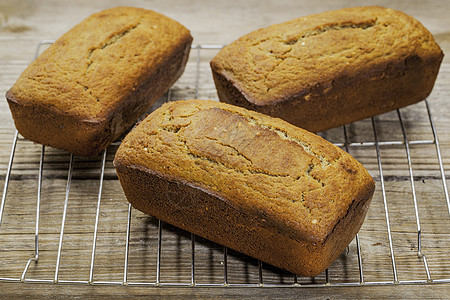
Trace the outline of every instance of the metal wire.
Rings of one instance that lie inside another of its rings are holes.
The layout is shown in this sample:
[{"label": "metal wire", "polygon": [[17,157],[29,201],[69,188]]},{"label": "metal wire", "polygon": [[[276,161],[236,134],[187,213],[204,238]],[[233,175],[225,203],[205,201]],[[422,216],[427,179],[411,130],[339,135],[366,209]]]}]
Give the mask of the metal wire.
[{"label": "metal wire", "polygon": [[34,257],[30,258],[27,263],[21,277],[21,278],[22,283],[25,279],[26,274],[31,263],[32,262],[38,262],[39,258],[39,229],[40,211],[41,199],[42,179],[43,169],[45,149],[45,146],[42,146],[41,154],[40,158],[38,184],[37,198],[36,209],[35,233],[35,253]]},{"label": "metal wire", "polygon": [[190,283],[193,287],[195,284],[195,234],[191,233],[191,283]]},{"label": "metal wire", "polygon": [[[358,233],[355,238],[357,247],[358,265],[360,281],[361,284],[365,283],[364,282],[364,277],[362,263],[361,248],[359,236],[359,233]],[[344,144],[345,151],[349,153],[349,144],[348,136],[347,132],[346,125],[344,125],[342,126],[345,143]]]},{"label": "metal wire", "polygon": [[450,215],[450,198],[447,184],[445,174],[441,153],[439,139],[438,141],[437,133],[435,127],[434,122],[432,118],[430,109],[429,104],[427,99],[425,99],[425,102],[429,119],[430,124],[432,131],[434,139],[434,142],[436,150],[436,154],[437,154],[440,171],[446,201],[449,215]]},{"label": "metal wire", "polygon": [[389,246],[392,265],[394,279],[394,283],[398,282],[397,270],[395,261],[393,243],[392,236],[391,232],[389,216],[387,200],[382,166],[381,159],[380,149],[378,144],[378,140],[376,127],[375,122],[375,118],[371,117],[372,125],[374,135],[376,150],[378,165],[380,178],[380,182],[382,190],[382,195],[384,207],[387,230],[389,242]]},{"label": "metal wire", "polygon": [[123,283],[124,285],[128,284],[128,271],[129,255],[130,237],[131,227],[131,223],[132,207],[130,203],[128,206],[127,229],[126,230],[126,240],[125,259],[124,270]]},{"label": "metal wire", "polygon": [[161,265],[162,245],[162,228],[163,224],[161,220],[158,220],[158,238],[157,257],[157,267],[156,280],[156,284],[158,287],[161,283]]},{"label": "metal wire", "polygon": [[17,143],[18,136],[18,132],[16,129],[15,133],[9,160],[7,171],[5,178],[5,182],[0,207],[0,229],[3,219],[4,209],[6,201],[7,191],[9,186],[12,167],[15,151],[15,150]]},{"label": "metal wire", "polygon": [[93,279],[94,270],[95,252],[97,243],[98,227],[100,212],[100,207],[102,195],[103,187],[103,182],[105,170],[106,160],[107,149],[106,148],[103,152],[102,158],[102,162],[100,180],[98,196],[96,210],[96,215],[95,219],[94,232],[92,249],[91,260],[89,276],[89,283],[91,283],[92,285]]},{"label": "metal wire", "polygon": [[[427,113],[434,140],[409,140],[407,134],[400,111],[397,112],[403,136],[402,140],[392,141],[379,141],[375,117],[372,120],[372,127],[375,141],[349,142],[346,126],[343,126],[344,142],[334,144],[344,148],[348,153],[352,148],[371,147],[375,149],[376,153],[387,235],[389,242],[389,255],[391,260],[393,279],[387,278],[381,281],[367,281],[365,277],[360,236],[356,236],[356,251],[358,263],[359,281],[347,282],[332,281],[330,271],[325,270],[325,282],[300,283],[299,278],[293,273],[293,283],[285,283],[275,284],[268,282],[264,276],[263,262],[259,261],[256,275],[258,279],[256,283],[231,283],[229,276],[229,252],[227,247],[223,247],[223,279],[221,283],[208,283],[198,282],[195,266],[201,262],[196,258],[197,240],[194,234],[190,234],[190,281],[185,283],[171,282],[162,282],[161,256],[164,250],[162,243],[164,223],[159,220],[157,224],[156,269],[156,278],[154,282],[130,281],[128,276],[130,256],[131,238],[132,233],[131,228],[133,209],[129,203],[127,218],[125,252],[123,271],[123,281],[95,281],[95,257],[97,245],[99,223],[101,216],[100,212],[104,181],[107,151],[102,152],[101,161],[100,183],[98,191],[88,279],[84,280],[64,280],[60,278],[60,270],[63,264],[62,253],[70,190],[74,165],[74,155],[70,156],[64,201],[54,277],[50,279],[41,279],[31,278],[27,273],[32,263],[39,260],[39,225],[40,214],[45,148],[42,147],[39,166],[38,187],[36,203],[35,237],[34,256],[28,259],[20,278],[0,277],[0,282],[51,283],[69,284],[118,285],[161,287],[304,287],[379,285],[414,284],[429,284],[450,283],[450,278],[432,278],[426,256],[422,250],[422,230],[416,190],[413,166],[410,150],[411,145],[434,145],[438,162],[447,208],[450,215],[450,203],[443,161],[435,127],[432,118],[428,101],[425,101]],[[393,146],[404,146],[408,167],[412,201],[414,205],[417,235],[417,256],[422,259],[427,279],[409,280],[399,280],[395,255],[395,241],[392,237],[388,203],[384,178],[381,151],[381,147],[389,148]],[[11,149],[0,208],[0,230],[2,224],[7,198],[7,192],[11,182],[11,173],[14,166],[14,158],[18,142],[25,141],[16,131]],[[195,72],[195,98],[199,97],[201,69],[200,65],[202,51],[222,49],[223,45],[193,45],[192,49],[196,49]],[[37,46],[36,57],[39,53],[42,45],[49,44],[53,41],[43,41]],[[172,93],[170,89],[167,95],[168,102],[172,100]],[[121,142],[114,142],[115,147]]]},{"label": "metal wire", "polygon": [[223,281],[224,286],[227,286],[228,284],[228,257],[227,259],[228,253],[228,248],[225,246],[223,246],[223,257],[224,275],[224,283]]},{"label": "metal wire", "polygon": [[54,282],[58,284],[58,279],[60,267],[63,240],[64,236],[64,232],[67,214],[68,200],[69,199],[70,187],[72,179],[73,168],[74,156],[75,155],[71,154],[70,159],[68,175],[66,189],[64,204],[62,220],[61,225],[59,241],[58,248],[56,265],[54,278]]},{"label": "metal wire", "polygon": [[427,276],[427,281],[431,282],[431,278],[429,269],[426,257],[421,251],[422,247],[421,248],[422,243],[421,234],[422,232],[420,222],[419,212],[418,208],[414,177],[413,172],[410,152],[409,143],[406,132],[405,127],[401,115],[400,110],[397,110],[397,113],[400,123],[404,140],[405,148],[407,159],[410,178],[410,181],[414,206],[416,221],[417,226],[418,248],[418,257],[423,260]]}]

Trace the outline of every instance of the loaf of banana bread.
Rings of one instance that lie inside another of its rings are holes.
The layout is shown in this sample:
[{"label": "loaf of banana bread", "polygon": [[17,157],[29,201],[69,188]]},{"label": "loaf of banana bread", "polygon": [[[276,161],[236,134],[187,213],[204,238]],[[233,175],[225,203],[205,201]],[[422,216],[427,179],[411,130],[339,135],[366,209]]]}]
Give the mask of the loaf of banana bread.
[{"label": "loaf of banana bread", "polygon": [[118,176],[128,201],[137,209],[193,233],[299,275],[314,276],[325,270],[353,239],[363,223],[374,189],[374,181],[363,166],[347,153],[322,138],[279,119],[220,102],[204,100],[168,102],[148,116],[125,137],[116,154],[114,161]]},{"label": "loaf of banana bread", "polygon": [[308,16],[254,31],[240,38],[220,51],[211,62],[211,66],[220,101],[240,106],[280,118],[310,131],[317,132],[396,109],[425,99],[431,92],[443,57],[443,53],[428,30],[415,19],[401,12],[392,9],[372,6],[349,8]]},{"label": "loaf of banana bread", "polygon": [[6,95],[16,127],[21,135],[30,140],[57,148],[64,149],[77,155],[90,156],[97,154],[134,124],[141,115],[159,98],[164,94],[183,72],[189,54],[192,38],[188,30],[176,21],[153,11],[129,7],[118,7],[94,13],[62,36],[29,65]]}]

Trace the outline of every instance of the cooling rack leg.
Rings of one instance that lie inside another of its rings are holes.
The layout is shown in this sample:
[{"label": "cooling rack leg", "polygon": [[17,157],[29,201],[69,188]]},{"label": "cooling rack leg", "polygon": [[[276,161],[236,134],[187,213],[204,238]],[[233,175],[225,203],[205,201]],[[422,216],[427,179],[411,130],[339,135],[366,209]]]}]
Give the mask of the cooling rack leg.
[{"label": "cooling rack leg", "polygon": [[425,269],[427,277],[427,281],[431,283],[431,278],[429,268],[427,262],[426,256],[421,252],[421,232],[422,232],[421,228],[418,208],[414,177],[413,172],[410,152],[409,143],[406,132],[405,127],[401,115],[400,110],[397,110],[397,112],[401,127],[403,136],[408,165],[411,188],[413,201],[414,205],[417,229],[418,245],[418,254],[417,252],[419,258],[423,259]]},{"label": "cooling rack leg", "polygon": [[194,286],[195,284],[195,234],[191,233],[191,286]]},{"label": "cooling rack leg", "polygon": [[16,130],[12,145],[9,161],[7,171],[5,178],[5,182],[3,191],[2,200],[0,206],[0,228],[2,223],[3,218],[3,214],[5,205],[7,192],[9,184],[13,161],[18,138],[18,131]]},{"label": "cooling rack leg", "polygon": [[132,208],[131,204],[129,204],[128,209],[128,216],[126,238],[126,242],[125,257],[124,270],[123,285],[127,285],[128,283],[128,277],[127,279],[128,273],[129,251],[130,232],[131,222],[131,214]]},{"label": "cooling rack leg", "polygon": [[432,129],[435,145],[437,155],[441,174],[443,187],[446,201],[449,215],[450,215],[450,198],[447,184],[445,174],[440,148],[440,146],[435,127],[434,122],[431,115],[429,104],[427,99],[425,99],[426,106],[430,124]]},{"label": "cooling rack leg", "polygon": [[162,225],[163,225],[162,221],[158,219],[158,239],[157,258],[157,267],[156,280],[156,284],[158,287],[161,283],[161,257],[162,235]]},{"label": "cooling rack leg", "polygon": [[[360,284],[363,284],[364,282],[363,266],[362,261],[361,251],[361,247],[360,243],[359,234],[357,234],[356,237],[357,252],[358,258],[358,263],[360,280]],[[347,130],[345,125],[342,126],[343,130],[343,131],[345,143],[344,142],[345,151],[349,153],[349,146],[348,148],[349,142],[348,137]]]},{"label": "cooling rack leg", "polygon": [[385,188],[383,172],[381,161],[381,157],[376,128],[374,119],[372,116],[372,126],[374,135],[377,157],[379,172],[381,186],[382,190],[382,194],[384,206],[386,224],[387,226],[387,230],[389,241],[390,252],[393,272],[394,279],[394,283],[398,283],[398,279],[395,260],[393,247],[393,243],[391,231],[390,226],[389,215]]},{"label": "cooling rack leg", "polygon": [[259,286],[262,286],[263,284],[263,279],[262,264],[263,264],[261,260],[258,260],[258,264],[259,278]]},{"label": "cooling rack leg", "polygon": [[56,266],[55,270],[54,283],[58,283],[58,279],[61,259],[62,247],[64,232],[65,223],[67,214],[67,210],[69,194],[72,176],[73,170],[74,155],[72,154],[71,153],[70,160],[69,169],[67,183],[65,197],[65,198],[62,221],[60,233],[60,234],[57,257]]},{"label": "cooling rack leg", "polygon": [[101,202],[104,178],[106,159],[107,149],[103,150],[102,162],[100,180],[98,196],[97,202],[96,213],[94,231],[93,241],[92,246],[91,261],[90,265],[89,284],[93,284],[93,273],[95,257],[95,253],[97,241],[98,229],[100,206]]},{"label": "cooling rack leg", "polygon": [[43,167],[45,150],[45,146],[42,146],[39,168],[38,183],[37,201],[36,208],[36,212],[35,235],[35,253],[34,257],[29,259],[25,267],[21,277],[21,282],[25,282],[25,277],[29,267],[32,261],[38,262],[39,258],[39,229],[40,211],[41,195],[42,181]]},{"label": "cooling rack leg", "polygon": [[358,259],[359,274],[360,278],[360,284],[363,284],[364,282],[364,278],[362,262],[361,249],[359,235],[358,233],[356,236],[357,251]]},{"label": "cooling rack leg", "polygon": [[224,273],[224,286],[227,286],[228,284],[228,258],[227,260],[228,252],[228,248],[225,246],[223,246],[223,255]]}]

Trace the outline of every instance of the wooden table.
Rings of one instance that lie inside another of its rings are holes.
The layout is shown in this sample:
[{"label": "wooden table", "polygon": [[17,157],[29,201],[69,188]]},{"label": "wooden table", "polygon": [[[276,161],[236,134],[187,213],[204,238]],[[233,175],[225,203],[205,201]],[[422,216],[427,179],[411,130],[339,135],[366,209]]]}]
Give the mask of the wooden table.
[{"label": "wooden table", "polygon": [[[66,194],[71,156],[62,151],[46,148],[43,167],[39,225],[39,263],[32,261],[23,275],[27,261],[35,255],[35,231],[40,159],[42,147],[18,137],[0,231],[0,297],[28,296],[129,297],[156,295],[167,297],[312,298],[422,298],[426,297],[445,298],[450,291],[450,217],[446,201],[442,173],[450,177],[450,60],[445,56],[436,85],[428,101],[394,112],[346,126],[346,139],[341,128],[322,133],[325,138],[343,146],[347,144],[349,152],[362,162],[377,181],[377,189],[366,221],[360,233],[358,244],[354,241],[330,268],[328,273],[312,278],[299,278],[228,250],[225,261],[224,248],[181,231],[131,209],[130,223],[127,227],[129,208],[117,180],[112,164],[117,143],[108,148],[105,158],[105,171],[101,180],[102,156],[89,159],[74,157],[69,190]],[[167,100],[192,98],[217,99],[208,64],[218,50],[204,45],[223,45],[255,29],[301,16],[364,3],[360,1],[219,1],[71,1],[43,1],[5,0],[0,3],[0,94],[4,95],[34,56],[38,44],[43,40],[53,40],[93,12],[117,5],[127,5],[153,9],[179,21],[191,30],[195,44],[204,46],[193,48],[186,72],[173,88],[155,107]],[[398,9],[416,17],[432,32],[445,53],[450,53],[450,1],[381,1],[377,4]],[[0,189],[4,187],[15,129],[6,101],[0,101]],[[414,205],[416,199],[421,229],[421,250],[428,260],[418,257],[418,231]],[[438,136],[441,159],[437,155],[434,132]],[[435,132],[431,128],[427,106],[434,122]],[[63,236],[61,235],[65,203],[66,211]],[[100,181],[103,189],[98,202]],[[362,277],[358,261],[360,257],[362,264]],[[389,240],[388,227],[391,232],[392,245]],[[96,235],[95,252],[93,246],[95,231]],[[392,261],[390,245],[395,256]],[[358,257],[358,245],[362,252]],[[162,252],[158,260],[158,248]],[[127,228],[129,232],[127,249]]]}]

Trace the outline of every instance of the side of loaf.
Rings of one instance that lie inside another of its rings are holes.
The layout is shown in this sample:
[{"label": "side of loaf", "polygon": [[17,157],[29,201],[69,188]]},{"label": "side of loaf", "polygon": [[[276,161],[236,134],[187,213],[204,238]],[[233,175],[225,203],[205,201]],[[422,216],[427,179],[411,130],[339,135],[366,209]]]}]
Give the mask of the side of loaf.
[{"label": "side of loaf", "polygon": [[95,155],[104,149],[134,124],[138,119],[155,101],[161,97],[182,74],[189,55],[192,39],[190,33],[184,26],[169,18],[153,11],[129,7],[115,7],[91,15],[62,36],[29,65],[6,95],[16,128],[26,138],[42,144],[66,150],[76,155],[89,156]]},{"label": "side of loaf", "polygon": [[363,166],[347,153],[318,136],[278,119],[224,103],[205,100],[188,100],[167,103],[148,116],[125,137],[116,154],[114,161],[118,176],[128,201],[137,209],[171,224],[238,251],[299,275],[314,276],[325,270],[353,239],[363,223],[374,189],[374,181]]},{"label": "side of loaf", "polygon": [[213,75],[220,101],[240,106],[283,119],[295,125],[313,132],[317,132],[376,115],[421,101],[430,94],[438,73],[443,54],[430,32],[417,20],[399,11],[383,7],[369,6],[342,9],[296,19],[252,32],[244,36],[222,49],[211,61]]}]

